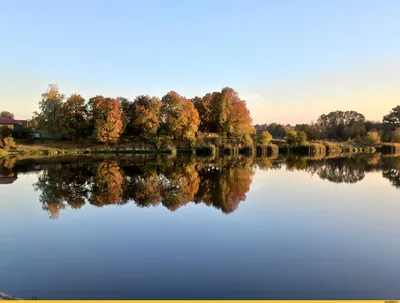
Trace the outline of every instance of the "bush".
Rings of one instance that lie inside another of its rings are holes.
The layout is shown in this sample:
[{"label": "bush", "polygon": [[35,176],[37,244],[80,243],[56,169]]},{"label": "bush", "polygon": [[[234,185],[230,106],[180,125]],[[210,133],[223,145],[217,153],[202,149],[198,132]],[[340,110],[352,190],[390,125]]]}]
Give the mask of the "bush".
[{"label": "bush", "polygon": [[269,144],[269,143],[272,139],[272,135],[267,131],[262,131],[256,135],[256,143],[260,145],[265,145]]},{"label": "bush", "polygon": [[157,149],[167,149],[171,143],[172,141],[168,138],[156,138],[154,143]]},{"label": "bush", "polygon": [[297,131],[291,130],[287,132],[287,143],[292,146],[301,145],[306,143],[307,141],[307,134],[303,131]]},{"label": "bush", "polygon": [[2,139],[0,139],[0,148],[7,150],[10,149],[14,149],[16,148],[16,144],[13,138],[14,137],[9,136]]},{"label": "bush", "polygon": [[166,146],[168,147],[166,148],[172,156],[176,156],[177,154],[177,150],[175,146],[171,145],[168,145],[170,146]]},{"label": "bush", "polygon": [[327,147],[324,145],[320,143],[311,143],[309,149],[310,147],[310,153],[313,155],[325,155],[327,152]]},{"label": "bush", "polygon": [[252,139],[250,134],[243,134],[241,135],[240,135],[239,139],[239,143],[244,144],[242,145],[248,146],[253,145],[253,139]]},{"label": "bush", "polygon": [[381,139],[381,138],[378,132],[374,131],[371,131],[367,133],[364,139],[366,143],[371,144],[376,144],[380,143]]},{"label": "bush", "polygon": [[191,137],[187,139],[190,147],[192,148],[196,146],[197,142],[197,139],[195,137]]},{"label": "bush", "polygon": [[269,144],[267,147],[267,155],[270,156],[279,154],[279,147],[275,144]]}]

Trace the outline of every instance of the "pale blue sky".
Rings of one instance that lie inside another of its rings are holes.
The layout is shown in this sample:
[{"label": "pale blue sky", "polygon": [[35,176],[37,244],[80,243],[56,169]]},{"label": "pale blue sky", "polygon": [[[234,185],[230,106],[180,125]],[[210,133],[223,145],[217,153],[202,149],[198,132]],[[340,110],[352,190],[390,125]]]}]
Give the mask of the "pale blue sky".
[{"label": "pale blue sky", "polygon": [[315,121],[321,113],[337,109],[353,109],[363,113],[370,119],[378,120],[400,101],[400,1],[394,0],[277,1],[235,1],[209,0],[187,1],[82,0],[78,1],[0,0],[0,109],[13,111],[20,118],[28,118],[36,108],[41,94],[50,83],[56,83],[65,94],[80,93],[86,98],[96,95],[134,97],[139,94],[162,95],[173,89],[188,97],[218,90],[225,86],[232,86],[246,99],[255,123],[273,122],[291,123]]}]

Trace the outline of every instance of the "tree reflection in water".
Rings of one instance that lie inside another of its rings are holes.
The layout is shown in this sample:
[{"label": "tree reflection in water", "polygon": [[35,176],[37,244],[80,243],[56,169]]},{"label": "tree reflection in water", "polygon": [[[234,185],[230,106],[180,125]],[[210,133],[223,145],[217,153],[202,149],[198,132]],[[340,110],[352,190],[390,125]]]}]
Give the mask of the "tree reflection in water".
[{"label": "tree reflection in water", "polygon": [[[33,188],[40,193],[39,199],[43,209],[47,211],[53,219],[58,218],[60,211],[68,206],[74,209],[80,209],[87,203],[100,207],[108,205],[120,205],[133,202],[139,207],[149,207],[162,206],[173,212],[191,202],[211,206],[227,214],[234,212],[242,201],[246,201],[246,195],[250,188],[255,169],[266,170],[285,168],[290,171],[301,170],[330,182],[351,184],[361,181],[369,171],[381,171],[384,178],[388,179],[391,185],[400,188],[400,157],[389,157],[378,154],[354,155],[346,157],[317,159],[293,156],[273,159],[263,157],[257,158],[246,157],[242,158],[190,159],[170,158],[156,158],[140,162],[127,158],[114,157],[100,160],[88,157],[83,160],[75,158],[64,161],[42,160],[46,163],[38,163],[43,167]],[[28,173],[38,166],[36,160],[21,164],[13,158],[1,158],[0,163],[0,177],[15,177],[19,173]]]},{"label": "tree reflection in water", "polygon": [[38,180],[34,185],[35,190],[40,192],[39,199],[44,210],[48,211],[52,219],[58,218],[60,211],[65,209],[67,205],[74,209],[79,209],[88,202],[98,207],[113,204],[122,204],[133,202],[140,207],[157,206],[161,204],[169,210],[174,211],[192,201],[211,205],[225,213],[232,213],[237,207],[240,202],[245,200],[245,195],[250,188],[253,172],[250,162],[242,166],[223,165],[219,164],[211,168],[195,163],[187,163],[183,162],[164,165],[142,165],[136,164],[122,165],[117,161],[107,160],[94,165],[82,164],[54,164],[49,166],[38,176]]}]

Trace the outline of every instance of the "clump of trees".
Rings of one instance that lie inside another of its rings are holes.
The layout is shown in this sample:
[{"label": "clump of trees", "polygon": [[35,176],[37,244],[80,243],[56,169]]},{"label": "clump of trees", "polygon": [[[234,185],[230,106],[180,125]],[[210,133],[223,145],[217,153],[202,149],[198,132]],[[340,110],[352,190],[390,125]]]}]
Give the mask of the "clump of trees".
[{"label": "clump of trees", "polygon": [[297,139],[297,133],[302,132],[301,136],[305,136],[309,141],[318,140],[347,141],[354,141],[359,143],[378,144],[381,142],[393,142],[400,143],[400,105],[393,108],[390,113],[384,116],[381,122],[367,121],[363,115],[355,111],[333,111],[327,114],[324,114],[319,117],[316,123],[302,124],[297,124],[294,126],[274,123],[268,124],[261,124],[254,125],[257,133],[268,131],[275,139],[287,139],[288,143],[292,145],[296,145],[300,144]]},{"label": "clump of trees", "polygon": [[298,146],[306,143],[307,141],[307,135],[304,131],[300,131],[290,130],[287,134],[287,143],[290,145],[294,146]]},{"label": "clump of trees", "polygon": [[35,113],[34,120],[37,121],[38,127],[48,132],[54,140],[59,139],[78,140],[95,134],[98,141],[106,144],[119,142],[120,137],[148,140],[160,135],[171,136],[175,139],[180,138],[193,141],[199,131],[208,132],[215,132],[228,138],[232,136],[239,137],[248,136],[255,132],[246,102],[242,100],[234,89],[227,87],[218,92],[207,94],[203,97],[196,97],[192,99],[188,99],[174,91],[169,92],[160,99],[146,95],[139,96],[132,101],[124,97],[112,98],[97,96],[90,98],[88,102],[79,94],[73,94],[66,99],[65,95],[61,93],[56,85],[50,85],[39,103],[39,112]]},{"label": "clump of trees", "polygon": [[225,135],[229,138],[232,135],[250,134],[255,132],[249,110],[247,109],[246,102],[240,98],[237,92],[231,88],[227,87],[221,90],[221,92],[215,92],[211,94],[207,94],[202,97],[196,97],[192,100],[198,112],[201,121],[200,126],[200,130],[204,132],[214,132]]}]

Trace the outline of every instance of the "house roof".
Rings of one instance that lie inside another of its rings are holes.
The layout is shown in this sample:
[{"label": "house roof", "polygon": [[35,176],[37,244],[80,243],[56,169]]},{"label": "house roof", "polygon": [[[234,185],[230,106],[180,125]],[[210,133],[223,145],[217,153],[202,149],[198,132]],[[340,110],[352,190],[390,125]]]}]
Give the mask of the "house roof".
[{"label": "house roof", "polygon": [[0,124],[16,124],[19,122],[11,118],[7,117],[0,117]]}]

